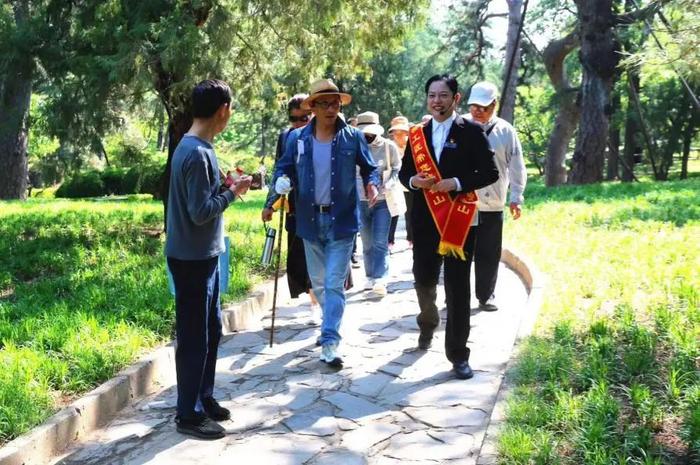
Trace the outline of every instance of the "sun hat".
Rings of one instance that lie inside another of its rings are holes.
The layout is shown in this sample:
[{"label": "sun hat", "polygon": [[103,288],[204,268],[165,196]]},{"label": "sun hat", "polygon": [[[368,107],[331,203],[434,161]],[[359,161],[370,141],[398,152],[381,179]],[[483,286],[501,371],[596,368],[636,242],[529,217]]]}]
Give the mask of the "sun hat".
[{"label": "sun hat", "polygon": [[372,134],[377,136],[381,136],[384,132],[384,128],[379,124],[379,117],[377,113],[369,111],[358,114],[357,117],[357,127],[365,133]]},{"label": "sun hat", "polygon": [[476,104],[484,107],[488,106],[498,98],[498,90],[496,86],[490,82],[482,81],[473,85],[467,104],[469,105]]},{"label": "sun hat", "polygon": [[301,103],[301,109],[307,110],[311,110],[311,104],[318,98],[325,95],[336,95],[340,96],[341,104],[346,105],[352,101],[351,95],[346,93],[340,92],[338,87],[329,79],[321,79],[312,83],[310,87],[309,96]]},{"label": "sun hat", "polygon": [[390,125],[389,133],[395,130],[402,130],[408,132],[409,130],[409,122],[407,118],[403,116],[397,116],[392,119]]}]

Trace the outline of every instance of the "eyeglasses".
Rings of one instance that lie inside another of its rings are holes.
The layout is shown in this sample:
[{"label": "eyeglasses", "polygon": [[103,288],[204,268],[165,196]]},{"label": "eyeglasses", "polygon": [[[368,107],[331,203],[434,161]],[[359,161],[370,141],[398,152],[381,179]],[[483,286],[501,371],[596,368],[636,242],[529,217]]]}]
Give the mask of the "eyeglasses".
[{"label": "eyeglasses", "polygon": [[309,119],[309,115],[296,116],[290,115],[289,117],[289,121],[292,122],[308,122],[310,118]]},{"label": "eyeglasses", "polygon": [[341,104],[340,100],[328,101],[318,101],[318,100],[313,103],[313,106],[317,106],[325,110],[329,109],[330,108],[340,108]]},{"label": "eyeglasses", "polygon": [[491,104],[487,106],[483,106],[475,104],[471,104],[470,107],[471,110],[476,111],[485,112],[489,111],[494,108],[494,104]]}]

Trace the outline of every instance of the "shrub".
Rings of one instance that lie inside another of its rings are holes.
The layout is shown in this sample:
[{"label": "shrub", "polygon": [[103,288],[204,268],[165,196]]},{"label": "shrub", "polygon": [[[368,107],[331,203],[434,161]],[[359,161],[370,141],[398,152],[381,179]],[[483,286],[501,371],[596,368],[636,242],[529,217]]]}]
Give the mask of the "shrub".
[{"label": "shrub", "polygon": [[94,197],[104,195],[105,191],[105,186],[99,172],[95,171],[88,171],[76,174],[63,183],[56,192],[56,197],[71,198]]}]

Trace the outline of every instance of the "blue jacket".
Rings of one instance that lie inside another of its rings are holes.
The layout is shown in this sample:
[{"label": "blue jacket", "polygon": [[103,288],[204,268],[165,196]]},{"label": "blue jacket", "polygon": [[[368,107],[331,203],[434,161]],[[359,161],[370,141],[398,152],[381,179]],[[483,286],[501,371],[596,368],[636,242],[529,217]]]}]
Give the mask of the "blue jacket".
[{"label": "blue jacket", "polygon": [[[348,125],[338,117],[336,124],[336,134],[332,142],[331,157],[331,207],[330,212],[333,222],[333,240],[349,237],[357,233],[359,226],[359,200],[355,182],[356,166],[360,166],[360,173],[365,185],[369,184],[380,185],[379,173],[370,153],[369,148],[361,131]],[[318,240],[318,229],[315,221],[314,196],[313,140],[312,139],[316,121],[313,118],[310,124],[291,132],[287,138],[285,152],[276,165],[272,187],[279,176],[286,175],[291,179],[296,209],[296,235],[307,240]],[[302,141],[304,149],[302,154],[298,154],[298,141]]]}]

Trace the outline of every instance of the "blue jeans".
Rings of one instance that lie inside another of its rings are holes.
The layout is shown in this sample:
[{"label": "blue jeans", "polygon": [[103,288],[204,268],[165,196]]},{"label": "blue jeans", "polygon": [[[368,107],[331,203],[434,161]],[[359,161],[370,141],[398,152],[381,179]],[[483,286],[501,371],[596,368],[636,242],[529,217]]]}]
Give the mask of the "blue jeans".
[{"label": "blue jeans", "polygon": [[363,255],[366,277],[374,279],[378,279],[386,277],[388,273],[388,239],[391,222],[391,216],[385,200],[379,200],[372,209],[368,207],[368,202],[362,200],[360,208],[361,224],[360,231],[363,247]]},{"label": "blue jeans", "polygon": [[303,240],[308,272],[312,283],[313,291],[323,310],[320,341],[321,345],[325,345],[340,342],[339,330],[345,306],[344,284],[351,256],[354,236],[340,239],[333,239],[332,222],[331,215],[327,213],[316,213],[315,217],[318,227],[319,234],[316,240]]},{"label": "blue jeans", "polygon": [[201,260],[185,261],[167,257],[168,265],[173,277],[175,286],[176,332],[177,345],[175,354],[177,385],[177,414],[184,418],[191,418],[197,412],[202,412],[201,400],[213,396],[214,383],[218,346],[222,333],[221,315],[219,297],[219,284],[218,257]]}]

